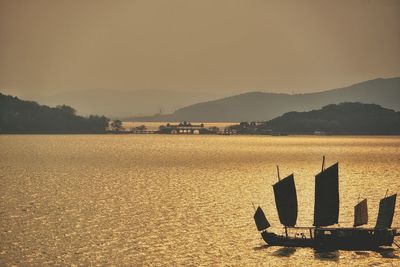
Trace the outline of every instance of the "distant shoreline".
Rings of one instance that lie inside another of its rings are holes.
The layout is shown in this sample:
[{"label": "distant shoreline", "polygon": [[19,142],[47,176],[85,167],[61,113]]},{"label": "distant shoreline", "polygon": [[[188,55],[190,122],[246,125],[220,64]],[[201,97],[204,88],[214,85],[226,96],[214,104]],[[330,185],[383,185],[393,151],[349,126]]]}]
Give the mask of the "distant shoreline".
[{"label": "distant shoreline", "polygon": [[136,122],[122,121],[117,119],[112,121],[103,116],[93,115],[86,117],[76,115],[76,110],[66,105],[51,107],[40,105],[35,102],[21,100],[16,97],[0,94],[0,134],[29,134],[33,135],[40,134],[163,134],[188,135],[190,134],[199,135],[268,135],[275,136],[298,135],[323,136],[336,135],[340,136],[347,135],[374,135],[395,136],[400,135],[400,112],[373,104],[367,104],[356,102],[345,102],[338,104],[329,104],[320,109],[302,112],[292,111],[266,121],[243,121],[239,123],[229,122],[217,123],[205,120],[197,123],[186,120],[168,123],[156,122]]},{"label": "distant shoreline", "polygon": [[177,134],[155,133],[141,133],[123,132],[117,133],[113,132],[101,133],[59,133],[37,132],[33,133],[27,132],[20,132],[10,133],[0,132],[0,136],[9,135],[133,135],[131,136],[141,135],[141,136],[145,135],[182,136],[249,136],[284,137],[296,137],[300,136],[319,137],[317,138],[324,137],[341,137],[350,136],[355,137],[353,136],[368,137],[368,136],[375,137],[396,137],[396,136],[400,137],[400,134],[358,134],[360,133],[354,134],[347,134],[349,133],[341,134],[318,135],[314,134],[287,134],[281,135],[259,134],[233,134],[229,135],[219,134]]}]

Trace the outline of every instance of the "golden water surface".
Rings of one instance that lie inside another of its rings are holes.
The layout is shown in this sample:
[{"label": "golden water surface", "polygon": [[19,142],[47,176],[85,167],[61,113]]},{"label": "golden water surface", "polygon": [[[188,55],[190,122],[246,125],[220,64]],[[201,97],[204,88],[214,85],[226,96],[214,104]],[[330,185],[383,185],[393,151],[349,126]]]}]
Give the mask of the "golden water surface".
[{"label": "golden water surface", "polygon": [[[294,266],[323,265],[400,266],[399,251],[362,252],[340,251],[319,254],[308,248],[290,249],[265,246],[254,226],[252,201],[263,208],[275,231],[282,232],[278,219],[271,185],[277,181],[276,164],[280,165],[281,177],[294,172],[299,204],[298,226],[312,225],[314,193],[314,175],[320,171],[322,155],[326,155],[328,165],[340,161],[340,226],[352,225],[353,208],[359,197],[368,197],[370,225],[374,226],[379,200],[387,193],[400,193],[400,137],[321,137],[219,136],[121,135],[1,135],[0,140],[0,265],[154,265],[170,266],[175,265],[281,265]],[[400,203],[399,199],[393,225],[400,226]]]}]

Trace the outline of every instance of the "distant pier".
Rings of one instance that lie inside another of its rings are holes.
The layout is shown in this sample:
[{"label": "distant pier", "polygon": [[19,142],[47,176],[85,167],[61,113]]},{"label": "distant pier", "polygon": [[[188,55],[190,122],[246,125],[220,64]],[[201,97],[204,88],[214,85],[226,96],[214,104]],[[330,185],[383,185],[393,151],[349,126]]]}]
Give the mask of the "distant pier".
[{"label": "distant pier", "polygon": [[161,134],[184,135],[259,135],[282,136],[286,136],[286,133],[279,132],[275,132],[269,129],[259,128],[262,122],[242,122],[239,124],[234,124],[224,128],[219,128],[215,126],[206,127],[204,123],[192,123],[188,121],[184,121],[179,123],[167,123],[158,127],[158,130],[154,129],[149,129],[144,125],[134,127],[129,130],[124,129],[119,131],[108,131],[108,133],[123,134]]},{"label": "distant pier", "polygon": [[160,126],[159,129],[158,133],[165,134],[217,134],[219,130],[218,128],[214,127],[209,128],[205,128],[203,123],[197,124],[191,124],[193,123],[186,121],[184,121],[178,124],[173,124],[167,123],[164,127],[164,125]]}]

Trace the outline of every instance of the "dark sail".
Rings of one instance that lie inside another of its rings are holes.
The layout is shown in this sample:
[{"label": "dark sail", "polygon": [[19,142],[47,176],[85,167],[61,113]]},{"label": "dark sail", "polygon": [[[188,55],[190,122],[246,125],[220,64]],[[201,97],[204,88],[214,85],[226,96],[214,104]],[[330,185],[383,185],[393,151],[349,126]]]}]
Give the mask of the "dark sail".
[{"label": "dark sail", "polygon": [[368,223],[368,216],[367,199],[364,199],[364,200],[358,203],[354,208],[354,227],[366,224]]},{"label": "dark sail", "polygon": [[298,207],[296,190],[294,180],[293,173],[285,178],[273,185],[276,206],[278,211],[279,218],[281,223],[286,226],[295,226],[297,219]]},{"label": "dark sail", "polygon": [[382,229],[386,228],[390,228],[392,223],[395,209],[396,199],[397,194],[395,194],[388,197],[382,198],[379,205],[379,209],[378,216],[375,228]]},{"label": "dark sail", "polygon": [[270,227],[270,224],[267,219],[263,211],[260,207],[258,207],[254,215],[254,218],[258,231],[262,231]]},{"label": "dark sail", "polygon": [[335,224],[338,222],[339,212],[339,190],[338,163],[336,163],[315,176],[315,193],[314,216],[314,226],[327,226]]}]

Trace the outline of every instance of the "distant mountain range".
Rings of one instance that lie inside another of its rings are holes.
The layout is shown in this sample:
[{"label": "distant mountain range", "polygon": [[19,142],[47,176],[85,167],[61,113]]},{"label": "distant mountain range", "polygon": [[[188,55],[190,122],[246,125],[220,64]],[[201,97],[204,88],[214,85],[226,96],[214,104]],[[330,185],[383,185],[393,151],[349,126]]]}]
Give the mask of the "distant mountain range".
[{"label": "distant mountain range", "polygon": [[290,111],[307,111],[320,108],[329,104],[335,104],[343,102],[356,102],[377,104],[389,109],[400,110],[400,78],[389,78],[385,79],[380,78],[359,83],[346,87],[316,93],[298,94],[283,94],[259,92],[251,92],[224,98],[212,101],[204,102],[184,107],[177,110],[172,115],[158,115],[147,117],[135,117],[130,119],[137,121],[182,121],[227,122],[254,121],[266,121]]},{"label": "distant mountain range", "polygon": [[185,92],[158,90],[141,90],[131,91],[104,89],[98,89],[94,90],[84,90],[65,92],[41,96],[40,98],[27,97],[43,104],[54,106],[62,104],[73,106],[79,114],[86,115],[93,114],[98,114],[105,115],[112,118],[123,118],[131,116],[142,116],[159,113],[166,114],[170,114],[179,108],[203,101],[207,101],[224,96],[226,94],[219,92]]}]

